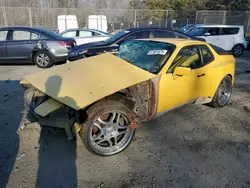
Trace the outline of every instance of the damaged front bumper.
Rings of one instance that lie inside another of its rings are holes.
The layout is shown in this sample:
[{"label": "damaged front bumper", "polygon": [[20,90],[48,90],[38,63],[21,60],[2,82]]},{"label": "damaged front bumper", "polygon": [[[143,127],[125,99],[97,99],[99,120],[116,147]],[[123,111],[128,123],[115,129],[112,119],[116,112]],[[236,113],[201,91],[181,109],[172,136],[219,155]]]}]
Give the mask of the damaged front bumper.
[{"label": "damaged front bumper", "polygon": [[68,139],[72,140],[76,134],[80,129],[80,125],[77,121],[78,114],[77,111],[51,98],[45,94],[41,92],[35,88],[23,79],[20,83],[25,90],[24,95],[24,105],[23,116],[21,124],[20,129],[24,129],[28,124],[37,123],[42,126],[47,126],[52,127],[61,128],[65,129]]}]

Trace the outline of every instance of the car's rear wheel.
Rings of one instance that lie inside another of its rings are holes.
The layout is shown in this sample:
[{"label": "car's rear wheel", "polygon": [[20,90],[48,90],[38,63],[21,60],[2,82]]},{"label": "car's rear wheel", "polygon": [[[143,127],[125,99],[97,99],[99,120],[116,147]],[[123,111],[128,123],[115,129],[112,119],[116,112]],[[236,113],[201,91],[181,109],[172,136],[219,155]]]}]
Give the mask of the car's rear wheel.
[{"label": "car's rear wheel", "polygon": [[52,56],[49,52],[45,51],[38,51],[33,57],[33,62],[40,68],[48,68],[54,65],[53,57]]},{"label": "car's rear wheel", "polygon": [[220,83],[218,87],[215,95],[211,103],[212,106],[215,107],[221,107],[225,106],[228,102],[231,96],[232,90],[232,81],[231,77],[227,75],[227,76],[223,78],[223,79]]},{"label": "car's rear wheel", "polygon": [[135,127],[131,125],[133,125],[133,120],[131,116],[132,113],[130,109],[123,104],[119,102],[115,101],[105,101],[97,103],[88,109],[87,114],[88,120],[83,124],[79,133],[82,140],[87,149],[93,153],[104,156],[108,156],[116,154],[120,152],[126,148],[131,142],[134,136],[135,131]]},{"label": "car's rear wheel", "polygon": [[233,55],[236,57],[237,57],[241,56],[244,50],[244,46],[242,44],[238,44],[234,46],[232,50]]}]

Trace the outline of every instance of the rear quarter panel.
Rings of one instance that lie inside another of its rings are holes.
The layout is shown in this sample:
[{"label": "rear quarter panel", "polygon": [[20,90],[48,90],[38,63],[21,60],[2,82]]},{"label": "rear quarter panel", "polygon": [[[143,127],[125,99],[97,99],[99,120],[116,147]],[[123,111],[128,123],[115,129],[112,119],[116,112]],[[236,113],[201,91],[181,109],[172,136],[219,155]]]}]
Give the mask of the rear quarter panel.
[{"label": "rear quarter panel", "polygon": [[59,44],[59,41],[51,40],[46,42],[47,44],[46,49],[56,57],[60,57],[67,56],[68,54],[68,49],[65,47]]},{"label": "rear quarter panel", "polygon": [[235,68],[235,58],[231,55],[219,55],[209,46],[210,49],[213,53],[215,58],[213,62],[207,65],[206,66],[206,85],[203,91],[202,96],[207,97],[212,97],[214,96],[219,85],[223,78],[228,75],[232,78],[232,84],[234,84]]}]

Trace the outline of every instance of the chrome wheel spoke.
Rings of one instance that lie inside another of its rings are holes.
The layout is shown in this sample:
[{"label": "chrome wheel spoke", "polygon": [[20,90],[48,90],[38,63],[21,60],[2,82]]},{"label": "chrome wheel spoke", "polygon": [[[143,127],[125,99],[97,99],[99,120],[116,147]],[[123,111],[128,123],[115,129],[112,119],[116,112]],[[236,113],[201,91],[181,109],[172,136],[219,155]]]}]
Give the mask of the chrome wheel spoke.
[{"label": "chrome wheel spoke", "polygon": [[118,140],[117,136],[114,136],[114,145],[118,144],[117,143],[117,139]]},{"label": "chrome wheel spoke", "polygon": [[106,125],[107,123],[108,122],[104,121],[100,118],[98,118],[98,121],[102,124]]},{"label": "chrome wheel spoke", "polygon": [[126,131],[123,131],[119,132],[118,136],[122,135],[127,133],[127,129]]},{"label": "chrome wheel spoke", "polygon": [[128,118],[120,112],[116,111],[111,111],[109,112],[103,113],[103,114],[97,117],[95,121],[91,127],[90,132],[90,143],[95,150],[100,151],[104,153],[110,153],[108,154],[116,153],[120,151],[126,147],[131,141],[133,137],[133,131],[128,131],[129,127],[127,126],[129,123],[129,118]]},{"label": "chrome wheel spoke", "polygon": [[110,140],[112,139],[107,139],[108,142],[110,147],[114,146],[113,145],[112,141]]},{"label": "chrome wheel spoke", "polygon": [[102,139],[98,141],[97,140],[96,144],[100,144],[108,140],[104,139]]},{"label": "chrome wheel spoke", "polygon": [[[114,112],[112,113],[112,117],[110,121],[108,122],[110,123],[114,123],[115,118],[117,114]],[[119,117],[119,114],[118,115]]]}]

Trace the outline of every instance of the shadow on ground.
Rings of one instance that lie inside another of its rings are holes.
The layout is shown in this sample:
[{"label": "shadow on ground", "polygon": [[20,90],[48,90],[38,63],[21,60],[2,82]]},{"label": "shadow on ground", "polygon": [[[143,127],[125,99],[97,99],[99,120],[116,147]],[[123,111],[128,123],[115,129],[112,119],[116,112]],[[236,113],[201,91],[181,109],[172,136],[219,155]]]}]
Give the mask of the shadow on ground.
[{"label": "shadow on ground", "polygon": [[[17,80],[8,80],[4,81],[0,81],[0,120],[0,130],[1,128],[0,135],[0,187],[6,187],[10,175],[13,169],[14,165],[17,155],[19,147],[19,137],[17,133],[18,128],[22,117],[21,111],[23,110],[23,92],[21,89]],[[15,98],[15,100],[11,99]]]}]

